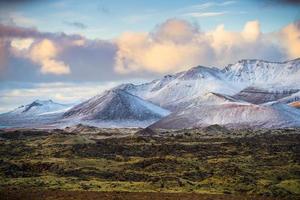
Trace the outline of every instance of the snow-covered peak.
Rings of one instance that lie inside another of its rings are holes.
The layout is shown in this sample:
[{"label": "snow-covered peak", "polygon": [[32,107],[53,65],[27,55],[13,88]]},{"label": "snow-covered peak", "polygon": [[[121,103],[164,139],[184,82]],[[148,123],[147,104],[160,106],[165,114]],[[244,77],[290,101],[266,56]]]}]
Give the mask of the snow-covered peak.
[{"label": "snow-covered peak", "polygon": [[240,88],[237,88],[225,79],[225,77],[221,70],[214,68],[199,66],[186,71],[181,72],[173,75],[169,75],[164,77],[145,84],[137,85],[132,85],[122,86],[126,91],[139,97],[150,101],[165,108],[170,109],[176,104],[178,104],[182,102],[186,102],[190,100],[210,92],[223,93],[227,94],[232,95],[238,92]]},{"label": "snow-covered peak", "polygon": [[180,77],[179,78],[183,80],[203,79],[210,76],[217,78],[219,78],[219,76],[221,72],[220,70],[216,68],[212,68],[203,66],[196,66],[198,67],[194,67],[182,73]]},{"label": "snow-covered peak", "polygon": [[236,83],[243,87],[251,86],[255,86],[263,88],[274,87],[283,88],[288,87],[299,88],[300,84],[300,59],[295,59],[295,60],[283,62],[272,62],[260,60],[241,60],[234,64],[230,64],[222,70],[228,80]]},{"label": "snow-covered peak", "polygon": [[31,115],[39,115],[52,113],[61,111],[61,112],[65,111],[71,107],[73,105],[69,104],[63,104],[57,103],[51,100],[36,100],[31,103],[26,105],[23,105],[8,113],[14,114]]},{"label": "snow-covered peak", "polygon": [[43,104],[41,105],[50,104],[56,103],[51,100],[52,99],[46,100],[40,100],[38,99],[36,100],[32,103]]},{"label": "snow-covered peak", "polygon": [[281,62],[272,62],[261,60],[241,60],[234,64],[231,64],[221,70],[217,68],[213,68],[201,66],[194,67],[188,70],[171,75],[164,76],[151,82],[138,85],[128,84],[119,87],[130,93],[139,97],[150,101],[167,109],[177,108],[176,104],[181,104],[211,92],[214,93],[219,93],[232,96],[246,88],[252,87],[265,89],[269,91],[286,91],[292,89],[300,89],[300,59],[296,59],[291,61]]},{"label": "snow-covered peak", "polygon": [[140,121],[158,119],[169,114],[169,111],[168,111],[142,99],[129,93],[128,92],[118,88],[106,91],[101,94],[94,97],[76,106],[70,110],[63,114],[65,118],[78,118],[86,120],[135,120]]}]

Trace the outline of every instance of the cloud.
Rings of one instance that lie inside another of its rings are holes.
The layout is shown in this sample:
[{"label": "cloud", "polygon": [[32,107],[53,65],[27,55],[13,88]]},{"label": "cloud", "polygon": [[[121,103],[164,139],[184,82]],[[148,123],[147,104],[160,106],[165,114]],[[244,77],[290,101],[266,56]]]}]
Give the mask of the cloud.
[{"label": "cloud", "polygon": [[[16,26],[0,25],[0,54],[1,58],[0,63],[1,70],[0,77],[0,81],[28,81],[32,82],[57,81],[102,81],[121,80],[128,79],[129,75],[124,75],[118,74],[114,71],[115,59],[117,49],[116,44],[111,41],[96,39],[98,40],[91,40],[78,35],[73,35],[62,33],[55,33],[41,32],[33,28],[25,28]],[[145,77],[149,76],[149,73],[145,73],[134,76]]]},{"label": "cloud", "polygon": [[184,14],[186,16],[199,17],[197,18],[204,17],[212,17],[225,15],[227,12],[193,12]]},{"label": "cloud", "polygon": [[230,12],[226,11],[207,11],[210,10],[213,8],[219,7],[218,10],[221,7],[225,7],[236,3],[236,1],[230,1],[218,2],[214,2],[210,1],[212,2],[207,2],[190,6],[188,7],[183,8],[183,12],[182,16],[186,16],[198,18],[209,17],[213,17],[222,16],[228,14],[230,14]]},{"label": "cloud", "polygon": [[193,66],[198,64],[200,59],[204,57],[210,57],[210,47],[198,37],[199,32],[197,25],[192,25],[185,21],[175,19],[173,20],[168,20],[164,23],[156,27],[152,33],[124,33],[117,41],[117,45],[119,49],[116,59],[116,71],[120,73],[128,73],[143,70],[159,73],[164,73],[172,71],[176,71],[186,69],[187,66]]},{"label": "cloud", "polygon": [[0,39],[0,71],[2,75],[4,68],[5,70],[5,66],[7,61],[7,50],[6,52],[7,46],[7,42],[3,40]]},{"label": "cloud", "polygon": [[31,46],[34,41],[32,38],[28,38],[24,39],[16,39],[12,40],[10,45],[14,48],[16,48],[18,50],[25,50],[29,48]]},{"label": "cloud", "polygon": [[215,2],[208,2],[194,5],[189,7],[189,8],[194,9],[202,10],[207,9],[213,7],[221,7],[231,5],[236,3],[236,1],[226,1],[222,2],[219,2],[221,3]]},{"label": "cloud", "polygon": [[252,41],[256,41],[260,35],[261,34],[260,29],[260,25],[258,20],[254,21],[250,21],[246,23],[242,32],[242,35],[246,40],[251,42]]},{"label": "cloud", "polygon": [[[31,28],[21,28],[16,26],[0,25],[0,40],[3,43],[1,46],[0,49],[1,58],[7,62],[1,62],[1,69],[4,70],[6,65],[10,65],[12,63],[12,59],[16,59],[13,57],[19,57],[31,59],[33,62],[39,64],[41,67],[40,71],[44,74],[48,74],[48,73],[57,75],[70,73],[70,69],[68,65],[65,64],[61,61],[55,59],[59,52],[58,49],[52,40],[44,38],[49,38],[54,39],[58,37],[57,35],[53,34],[45,33],[41,33],[35,29]],[[9,57],[10,59],[11,60],[7,61]],[[5,43],[5,47],[3,44]]]},{"label": "cloud", "polygon": [[190,8],[201,9],[206,9],[215,5],[215,3],[211,2],[207,2],[205,3],[199,4],[191,6]]},{"label": "cloud", "polygon": [[43,39],[43,40],[35,44],[30,51],[29,55],[32,60],[37,63],[41,65],[41,72],[46,74],[50,73],[58,75],[64,74],[68,74],[70,73],[70,69],[68,65],[67,65],[61,61],[59,61],[55,60],[59,50],[56,46],[51,40],[47,39]]},{"label": "cloud", "polygon": [[86,25],[80,22],[73,21],[75,22],[64,21],[64,23],[70,26],[80,29],[85,29],[88,27]]},{"label": "cloud", "polygon": [[33,28],[25,28],[14,26],[0,25],[0,54],[1,60],[0,67],[1,71],[0,76],[0,81],[30,81],[34,82],[55,81],[99,81],[126,80],[130,78],[145,78],[150,79],[166,73],[178,72],[200,64],[202,65],[220,67],[237,61],[241,59],[262,59],[276,61],[282,61],[299,57],[299,22],[292,23],[275,32],[269,33],[261,32],[259,20],[246,22],[241,31],[230,31],[222,24],[209,31],[201,31],[198,25],[181,19],[170,19],[158,25],[150,32],[125,32],[113,40],[91,40],[78,35],[69,35],[62,33],[49,33],[41,32]]},{"label": "cloud", "polygon": [[6,25],[2,24],[0,24],[0,38],[23,38],[38,37],[47,36],[37,31],[36,29],[32,28],[23,28],[15,26]]},{"label": "cloud", "polygon": [[176,19],[170,19],[159,25],[155,27],[154,32],[150,33],[154,40],[159,41],[159,42],[168,41],[176,43],[183,43],[188,42],[194,39],[195,34],[199,34],[199,27],[195,24],[191,24],[188,22],[184,20]]},{"label": "cloud", "polygon": [[226,1],[220,4],[226,6],[227,5],[231,5],[236,3],[236,1]]},{"label": "cloud", "polygon": [[[45,34],[41,33],[34,29],[29,28],[29,29],[0,25],[0,40],[6,40],[10,39],[10,45],[12,48],[10,49],[14,55],[22,57],[27,57],[33,61],[41,66],[41,72],[46,75],[47,73],[59,75],[64,74],[69,74],[70,70],[69,66],[65,64],[61,61],[55,60],[56,56],[58,55],[59,51],[57,47],[53,41],[48,39],[40,39],[51,36],[49,34]],[[7,53],[9,50],[9,48],[3,49],[3,46],[1,49]],[[1,53],[4,60],[8,56],[3,54],[5,53]],[[33,38],[39,39],[35,43]],[[3,66],[4,69],[4,63]]]},{"label": "cloud", "polygon": [[[252,58],[281,61],[287,58],[286,53],[280,44],[283,40],[282,37],[277,37],[275,42],[271,40],[269,35],[261,33],[259,21],[248,21],[241,32],[237,32],[227,31],[224,25],[220,25],[214,30],[206,32],[201,32],[198,26],[183,20],[175,19],[171,19],[157,26],[151,33],[139,33],[129,32],[120,36],[116,42],[118,47],[115,70],[120,73],[124,74],[139,71],[145,71],[159,73],[178,72],[176,71],[184,70],[197,65],[211,65],[221,67],[229,63],[233,63],[240,59],[247,58]],[[294,32],[294,28],[289,28],[288,34],[292,38],[294,38],[292,42],[297,46],[294,40],[297,38]],[[292,48],[292,44],[288,44],[288,48]],[[295,51],[299,50],[295,47]],[[294,54],[292,57],[298,55]]]},{"label": "cloud", "polygon": [[[109,41],[99,40],[89,40],[79,35],[69,35],[62,33],[53,33],[41,32],[33,28],[25,28],[0,24],[0,41],[2,41],[0,46],[1,64],[2,73],[0,79],[5,80],[42,81],[83,80],[94,81],[114,79],[123,79],[119,75],[115,75],[113,68],[116,49],[114,44]],[[61,78],[57,77],[59,74]],[[68,75],[67,77],[62,75]]]},{"label": "cloud", "polygon": [[290,58],[300,57],[300,20],[296,22],[291,24],[282,29],[281,34],[282,37],[285,43],[284,43],[287,50]]},{"label": "cloud", "polygon": [[[250,21],[245,24],[243,30],[240,32],[235,32],[226,30],[224,25],[220,25],[214,30],[207,32],[206,35],[209,39],[211,45],[214,50],[215,61],[214,64],[219,66],[223,66],[241,59],[261,59],[275,61],[283,61],[287,59],[286,54],[278,43],[271,40],[270,34],[262,34],[260,30],[260,26],[258,20],[254,21]],[[281,38],[275,38],[276,41],[281,40]]]}]

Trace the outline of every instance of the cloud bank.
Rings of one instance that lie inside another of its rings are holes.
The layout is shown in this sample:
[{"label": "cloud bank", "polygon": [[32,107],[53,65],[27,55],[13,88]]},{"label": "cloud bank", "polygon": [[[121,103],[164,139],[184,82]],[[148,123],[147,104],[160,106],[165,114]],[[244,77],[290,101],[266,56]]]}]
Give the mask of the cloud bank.
[{"label": "cloud bank", "polygon": [[125,33],[118,38],[117,42],[118,49],[115,68],[118,73],[130,73],[134,71],[152,71],[158,73],[176,72],[199,64],[204,65],[223,66],[229,63],[235,62],[240,59],[254,58],[279,61],[278,60],[292,59],[300,56],[299,36],[300,32],[299,26],[293,23],[285,27],[277,33],[271,33],[267,34],[261,33],[259,20],[247,22],[241,32],[233,32],[226,30],[224,25],[220,25],[214,30],[207,32],[201,32],[198,26],[183,20],[177,19],[170,19],[155,28],[153,32],[147,33],[133,33],[131,32]]},{"label": "cloud bank", "polygon": [[222,67],[227,64],[236,62],[236,60],[253,58],[277,61],[283,61],[300,57],[300,22],[292,23],[273,33],[261,33],[259,20],[247,21],[241,31],[235,32],[227,30],[225,26],[221,24],[213,30],[205,32],[197,25],[181,19],[171,19],[159,24],[150,32],[126,32],[111,41],[103,40],[91,40],[79,35],[67,35],[63,33],[44,33],[32,28],[25,28],[14,26],[0,25],[0,81],[34,81],[38,82],[51,81],[112,81],[121,79],[150,77],[166,73],[172,73],[198,65],[204,65]]},{"label": "cloud bank", "polygon": [[55,60],[55,56],[56,57],[58,53],[58,49],[54,43],[50,40],[46,39],[43,39],[43,40],[34,45],[30,51],[30,59],[35,62],[41,65],[41,72],[46,74],[49,73],[58,74],[56,75],[63,74],[69,74],[70,72],[70,67],[62,62],[63,61],[59,61]]},{"label": "cloud bank", "polygon": [[190,66],[194,66],[199,64],[199,57],[211,57],[211,50],[207,42],[200,37],[202,33],[199,32],[197,27],[192,25],[185,21],[181,20],[169,20],[164,23],[156,27],[154,31],[150,33],[125,33],[117,39],[117,43],[118,49],[115,68],[118,73],[126,73],[143,70],[152,71],[158,73],[162,73],[174,71],[174,69],[179,70],[183,70]]},{"label": "cloud bank", "polygon": [[289,52],[290,57],[300,57],[300,21],[297,21],[297,22],[290,24],[281,30],[282,37],[287,48],[288,54]]}]

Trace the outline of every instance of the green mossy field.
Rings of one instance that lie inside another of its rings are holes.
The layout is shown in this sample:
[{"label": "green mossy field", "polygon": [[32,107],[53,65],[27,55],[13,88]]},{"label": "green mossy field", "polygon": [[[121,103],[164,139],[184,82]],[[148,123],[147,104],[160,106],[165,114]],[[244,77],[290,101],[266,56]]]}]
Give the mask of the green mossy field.
[{"label": "green mossy field", "polygon": [[135,134],[119,137],[108,137],[97,139],[101,133],[101,129],[96,133],[72,133],[59,130],[8,130],[0,132],[0,192],[8,189],[51,190],[82,192],[87,191],[91,193],[96,192],[119,192],[171,194],[194,194],[235,196],[284,199],[300,199],[300,129],[274,130],[264,130],[256,131],[246,130],[232,131],[213,128],[205,130],[178,130],[158,135],[143,136],[141,131]]}]

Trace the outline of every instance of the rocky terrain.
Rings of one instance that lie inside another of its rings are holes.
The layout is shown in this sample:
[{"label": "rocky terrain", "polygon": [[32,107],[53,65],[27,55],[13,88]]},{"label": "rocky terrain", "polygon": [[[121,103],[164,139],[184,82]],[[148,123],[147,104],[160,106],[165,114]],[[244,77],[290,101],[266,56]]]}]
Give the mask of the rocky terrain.
[{"label": "rocky terrain", "polygon": [[153,130],[148,128],[144,129],[103,129],[89,126],[80,125],[63,129],[12,129],[0,130],[0,194],[7,199],[26,199],[40,199],[41,195],[47,199],[98,199],[224,199],[299,199],[300,191],[299,173],[300,169],[299,153],[300,129],[292,129],[254,130],[250,129],[238,130],[231,130],[218,125],[209,126],[205,128],[173,130],[168,129]]}]

